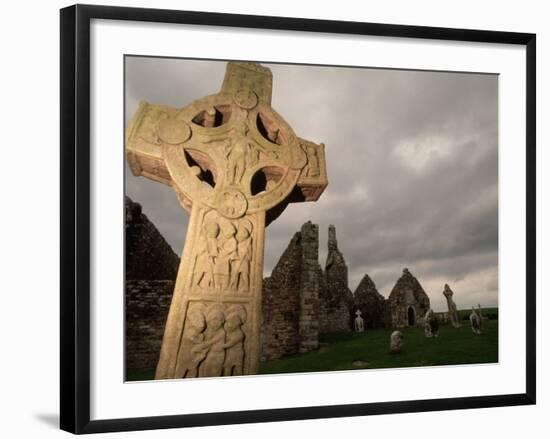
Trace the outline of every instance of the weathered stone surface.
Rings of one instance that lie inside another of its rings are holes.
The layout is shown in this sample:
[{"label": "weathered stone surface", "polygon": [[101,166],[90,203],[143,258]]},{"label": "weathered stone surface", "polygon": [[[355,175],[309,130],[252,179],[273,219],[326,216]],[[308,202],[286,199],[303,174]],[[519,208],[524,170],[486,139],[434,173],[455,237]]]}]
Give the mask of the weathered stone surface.
[{"label": "weathered stone surface", "polygon": [[279,358],[299,352],[306,352],[318,348],[319,322],[319,297],[320,267],[318,261],[318,226],[308,221],[302,226],[301,230],[294,235],[285,251],[272,272],[271,276],[264,280],[262,306],[262,359],[267,360]]},{"label": "weathered stone surface", "polygon": [[398,280],[391,292],[387,301],[387,305],[391,326],[398,328],[417,325],[430,307],[430,302],[429,298],[416,278],[405,268],[402,275]]},{"label": "weathered stone surface", "polygon": [[[324,146],[297,137],[290,126],[271,107],[272,74],[269,69],[255,63],[228,63],[221,91],[180,108],[141,103],[126,130],[126,156],[132,172],[172,187],[182,206],[191,214],[180,267],[168,316],[155,378],[162,379],[196,376],[219,376],[223,374],[253,374],[257,372],[260,355],[261,298],[265,225],[280,215],[289,202],[316,201],[327,185]],[[302,325],[301,333],[306,334],[313,329],[312,325]],[[239,343],[230,346],[223,341],[234,337]]]},{"label": "weathered stone surface", "polygon": [[[269,278],[264,279],[262,309],[262,360],[274,359],[300,352],[307,352],[319,348],[319,332],[350,331],[353,320],[350,313],[352,300],[351,293],[347,287],[347,268],[343,257],[338,250],[335,240],[335,229],[332,229],[329,245],[329,258],[333,258],[329,266],[330,273],[323,271],[319,263],[319,233],[317,225],[307,222],[293,237]],[[329,293],[329,284],[332,288]]]},{"label": "weathered stone surface", "polygon": [[125,201],[126,222],[125,227],[126,264],[125,274],[127,280],[176,280],[179,263],[179,258],[164,238],[143,212],[140,204],[132,201],[127,195]]},{"label": "weathered stone surface", "polygon": [[302,249],[300,287],[299,341],[299,353],[307,352],[318,348],[319,344],[320,318],[319,292],[320,286],[318,254],[319,254],[319,231],[317,225],[307,221],[302,227],[301,231]]},{"label": "weathered stone surface", "polygon": [[389,349],[390,353],[396,354],[401,352],[403,345],[403,335],[401,331],[396,330],[391,333],[390,338],[390,347]]},{"label": "weathered stone surface", "polygon": [[325,267],[325,278],[326,284],[321,284],[320,295],[320,332],[325,333],[334,332],[351,331],[352,325],[352,321],[353,295],[348,287],[348,269],[343,255],[339,250],[336,235],[336,230],[334,226],[330,224],[329,228],[328,251]]},{"label": "weathered stone surface", "polygon": [[372,329],[384,327],[386,322],[386,307],[385,298],[380,294],[371,278],[366,273],[354,292],[354,308],[361,310],[365,323],[366,328]]},{"label": "weathered stone surface", "polygon": [[456,305],[452,298],[453,294],[454,294],[448,284],[445,284],[443,293],[442,293],[445,297],[447,302],[448,308],[448,319],[453,327],[458,328],[461,326],[459,316]]}]

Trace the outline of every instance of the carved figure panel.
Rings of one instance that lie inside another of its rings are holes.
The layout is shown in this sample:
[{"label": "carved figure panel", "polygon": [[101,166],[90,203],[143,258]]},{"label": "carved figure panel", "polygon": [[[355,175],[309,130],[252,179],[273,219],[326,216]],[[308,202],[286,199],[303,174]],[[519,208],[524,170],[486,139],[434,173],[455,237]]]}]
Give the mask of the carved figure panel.
[{"label": "carved figure panel", "polygon": [[177,378],[211,377],[222,376],[242,375],[245,357],[245,348],[244,343],[246,338],[244,326],[247,320],[247,312],[245,306],[238,304],[208,303],[190,302],[186,318],[186,323],[181,340],[175,374]]},{"label": "carved figure panel", "polygon": [[208,290],[213,290],[224,293],[246,292],[250,290],[251,266],[253,259],[253,224],[246,218],[231,221],[218,215],[215,211],[210,211],[204,217],[198,242],[191,284],[192,288],[198,288],[203,291]]},{"label": "carved figure panel", "polygon": [[244,347],[245,334],[242,327],[246,321],[247,316],[245,308],[241,305],[232,305],[227,308],[224,328],[226,332],[226,341],[224,345],[226,351],[223,374],[226,376],[237,375],[242,375],[245,354]]},{"label": "carved figure panel", "polygon": [[206,322],[204,312],[204,306],[199,303],[192,305],[187,313],[185,328],[183,332],[181,343],[178,355],[176,370],[176,376],[183,378],[190,377],[198,377],[198,367],[205,357],[205,352],[202,346],[205,337],[204,332],[206,328]]}]

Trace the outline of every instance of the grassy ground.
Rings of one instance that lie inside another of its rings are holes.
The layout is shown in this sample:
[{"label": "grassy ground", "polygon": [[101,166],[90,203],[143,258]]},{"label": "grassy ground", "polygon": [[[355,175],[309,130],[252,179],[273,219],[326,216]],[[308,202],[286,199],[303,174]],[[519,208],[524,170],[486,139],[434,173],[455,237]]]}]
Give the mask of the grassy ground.
[{"label": "grassy ground", "polygon": [[[440,365],[485,363],[498,362],[498,320],[485,321],[484,332],[481,336],[475,336],[471,331],[469,322],[463,321],[463,326],[457,329],[447,326],[440,327],[440,337],[429,339],[425,337],[421,328],[403,328],[404,344],[401,354],[388,354],[389,340],[392,329],[368,330],[364,333],[338,333],[321,335],[320,340],[321,346],[319,350],[262,363],[260,367],[260,374],[326,371],[375,368],[410,367]],[[129,369],[127,373],[127,381],[146,380],[153,379],[155,369],[143,369],[135,370]],[[352,364],[357,361],[363,362],[357,366]]]},{"label": "grassy ground", "polygon": [[[404,339],[403,351],[399,354],[388,354],[389,339],[392,329],[368,330],[364,333],[343,333],[322,335],[320,339],[321,345],[319,350],[282,359],[265,362],[260,365],[260,374],[347,370],[353,369],[407,367],[498,362],[498,321],[485,321],[484,333],[480,336],[475,336],[466,322],[458,329],[447,326],[441,327],[439,337],[430,339],[425,337],[421,328],[402,328]],[[354,366],[355,361],[361,361],[362,364]]]}]

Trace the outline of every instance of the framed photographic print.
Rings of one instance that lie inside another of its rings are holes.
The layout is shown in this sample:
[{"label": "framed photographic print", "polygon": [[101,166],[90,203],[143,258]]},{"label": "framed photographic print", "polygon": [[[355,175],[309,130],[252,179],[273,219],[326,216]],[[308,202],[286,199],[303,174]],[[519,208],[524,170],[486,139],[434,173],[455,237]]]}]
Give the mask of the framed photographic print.
[{"label": "framed photographic print", "polygon": [[76,5],[61,10],[61,428],[74,433],[85,433],[515,405],[535,404],[535,38],[533,34],[195,12]]}]

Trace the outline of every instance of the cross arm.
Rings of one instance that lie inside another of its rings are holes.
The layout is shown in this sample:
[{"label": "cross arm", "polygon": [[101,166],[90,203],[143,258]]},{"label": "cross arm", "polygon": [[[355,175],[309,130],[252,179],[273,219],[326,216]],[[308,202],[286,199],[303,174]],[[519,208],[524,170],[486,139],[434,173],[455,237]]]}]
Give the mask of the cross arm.
[{"label": "cross arm", "polygon": [[297,186],[304,199],[299,201],[314,201],[318,200],[328,184],[325,156],[325,147],[324,143],[318,144],[298,137],[299,142],[307,157],[307,162],[305,166],[302,170],[299,178],[297,182]]},{"label": "cross arm", "polygon": [[171,186],[171,179],[163,157],[163,151],[161,135],[159,132],[160,122],[165,120],[169,120],[176,115],[177,110],[168,106],[156,105],[141,101],[138,107],[126,129],[125,150],[127,160],[133,174],[137,176],[143,176],[152,180]]}]

